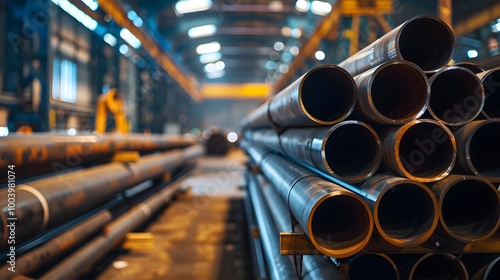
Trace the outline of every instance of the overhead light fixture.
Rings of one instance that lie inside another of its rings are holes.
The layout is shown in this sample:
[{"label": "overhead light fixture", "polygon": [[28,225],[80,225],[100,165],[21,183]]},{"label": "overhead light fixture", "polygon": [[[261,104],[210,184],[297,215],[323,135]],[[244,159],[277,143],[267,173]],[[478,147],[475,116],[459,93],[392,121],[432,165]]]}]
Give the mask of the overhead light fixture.
[{"label": "overhead light fixture", "polygon": [[97,1],[95,0],[82,0],[83,3],[87,6],[93,11],[96,11],[98,9],[99,5]]},{"label": "overhead light fixture", "polygon": [[128,46],[124,44],[123,44],[121,45],[120,45],[119,49],[120,53],[128,57],[131,55],[131,52]]},{"label": "overhead light fixture", "polygon": [[223,70],[221,71],[216,71],[208,73],[207,74],[207,78],[212,79],[214,79],[222,77],[225,75],[225,71]]},{"label": "overhead light fixture", "polygon": [[8,136],[9,132],[9,131],[8,127],[0,127],[0,137],[4,137]]},{"label": "overhead light fixture", "polygon": [[281,33],[284,35],[282,36],[290,37],[292,33],[292,29],[290,27],[286,26],[284,26],[283,28],[282,26]]},{"label": "overhead light fixture", "polygon": [[279,71],[284,74],[288,72],[289,71],[289,67],[285,64],[281,64],[279,67]]},{"label": "overhead light fixture", "polygon": [[467,52],[467,56],[470,58],[476,58],[478,55],[478,51],[474,50],[468,50]]},{"label": "overhead light fixture", "polygon": [[280,1],[270,1],[268,5],[270,11],[277,12],[282,11],[284,6],[283,7],[283,3]]},{"label": "overhead light fixture", "polygon": [[97,27],[98,25],[97,21],[92,18],[78,8],[67,0],[52,0],[53,3],[57,5],[63,10],[78,21],[83,25],[90,30],[94,31]]},{"label": "overhead light fixture", "polygon": [[284,49],[284,44],[281,42],[279,41],[274,43],[274,48],[276,51],[280,51]]},{"label": "overhead light fixture", "polygon": [[221,47],[221,46],[218,42],[214,41],[214,42],[198,45],[196,48],[196,52],[199,54],[203,54],[216,52],[220,51]]},{"label": "overhead light fixture", "polygon": [[214,62],[220,60],[222,56],[220,52],[211,52],[213,53],[209,53],[200,55],[199,59],[201,63],[205,64],[207,63]]},{"label": "overhead light fixture", "polygon": [[67,135],[71,136],[75,136],[77,133],[76,129],[74,128],[70,128],[69,130],[68,128]]},{"label": "overhead light fixture", "polygon": [[217,61],[215,64],[215,69],[219,71],[223,70],[225,67],[225,63],[222,61]]},{"label": "overhead light fixture", "polygon": [[204,66],[204,71],[207,73],[211,73],[215,71],[216,69],[215,64],[213,63],[209,63]]},{"label": "overhead light fixture", "polygon": [[210,24],[209,25],[205,25],[191,28],[188,30],[188,36],[191,38],[198,38],[210,36],[216,33],[217,29],[216,25]]},{"label": "overhead light fixture", "polygon": [[279,57],[279,53],[278,53],[274,51],[269,54],[269,55],[272,60],[278,60],[280,56]]},{"label": "overhead light fixture", "polygon": [[210,9],[213,5],[212,1],[210,0],[179,0],[175,5],[174,7],[177,14],[183,14],[197,12],[206,10]]},{"label": "overhead light fixture", "polygon": [[295,56],[299,54],[299,48],[297,46],[293,46],[291,47],[290,48],[290,53]]},{"label": "overhead light fixture", "polygon": [[325,53],[322,51],[316,51],[315,56],[316,59],[320,61],[324,60],[325,58]]},{"label": "overhead light fixture", "polygon": [[123,28],[120,32],[120,37],[126,42],[134,48],[137,49],[141,46],[141,41],[127,29],[125,28]]},{"label": "overhead light fixture", "polygon": [[296,38],[297,39],[301,37],[302,35],[302,30],[299,28],[294,28],[292,31],[292,37]]},{"label": "overhead light fixture", "polygon": [[310,8],[312,13],[315,13],[313,14],[324,16],[330,13],[332,8],[331,4],[326,2],[320,1],[313,1]]},{"label": "overhead light fixture", "polygon": [[290,62],[292,59],[292,54],[288,53],[290,52],[286,52],[282,54],[282,60],[285,62]]},{"label": "overhead light fixture", "polygon": [[295,7],[297,11],[305,13],[309,11],[310,6],[310,2],[306,0],[297,0],[295,6]]},{"label": "overhead light fixture", "polygon": [[271,61],[267,61],[266,64],[266,68],[270,70],[272,70],[276,68],[276,63],[274,61],[270,60]]},{"label": "overhead light fixture", "polygon": [[232,131],[228,133],[226,139],[227,137],[227,140],[231,143],[235,143],[238,139],[238,134],[236,132],[232,132]]},{"label": "overhead light fixture", "polygon": [[103,40],[108,44],[111,46],[115,46],[117,42],[117,38],[111,34],[110,33],[106,33],[103,37]]},{"label": "overhead light fixture", "polygon": [[135,26],[140,27],[143,25],[143,21],[137,14],[134,10],[130,10],[127,14],[127,17],[132,21]]}]

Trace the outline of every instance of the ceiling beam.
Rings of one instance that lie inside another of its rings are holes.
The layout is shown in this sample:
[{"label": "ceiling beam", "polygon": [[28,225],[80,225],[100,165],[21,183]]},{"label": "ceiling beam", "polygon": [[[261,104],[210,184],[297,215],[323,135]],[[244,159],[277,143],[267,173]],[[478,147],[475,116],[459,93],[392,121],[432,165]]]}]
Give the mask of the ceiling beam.
[{"label": "ceiling beam", "polygon": [[478,12],[471,15],[463,20],[457,21],[453,28],[456,37],[462,36],[468,33],[476,30],[482,27],[487,24],[491,21],[494,21],[500,18],[500,3],[496,3]]},{"label": "ceiling beam", "polygon": [[128,29],[129,31],[141,41],[142,46],[152,57],[179,85],[186,92],[197,102],[201,100],[201,95],[198,89],[196,81],[194,77],[190,77],[182,71],[167,52],[161,48],[153,37],[137,27],[128,18],[123,8],[117,0],[98,0],[99,4],[105,11],[111,15],[116,23],[121,26]]},{"label": "ceiling beam", "polygon": [[306,60],[308,58],[316,51],[321,43],[322,39],[328,35],[333,32],[338,32],[341,12],[338,6],[340,1],[336,1],[335,5],[332,7],[332,11],[327,15],[323,19],[318,25],[314,32],[308,39],[300,48],[300,52],[295,58],[292,62],[289,67],[289,71],[283,75],[281,79],[276,82],[273,88],[275,93],[277,92],[285,87],[290,81],[290,80],[297,72],[302,66]]}]

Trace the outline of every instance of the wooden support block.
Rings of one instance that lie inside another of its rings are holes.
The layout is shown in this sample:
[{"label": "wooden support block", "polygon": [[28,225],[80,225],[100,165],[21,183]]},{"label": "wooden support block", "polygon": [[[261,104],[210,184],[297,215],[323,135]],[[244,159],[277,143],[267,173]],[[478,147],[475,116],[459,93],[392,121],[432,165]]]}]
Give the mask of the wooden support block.
[{"label": "wooden support block", "polygon": [[153,234],[148,232],[132,232],[126,234],[125,240],[122,246],[122,248],[132,250],[139,250],[144,249],[148,250],[153,248]]},{"label": "wooden support block", "polygon": [[135,162],[139,160],[140,159],[140,155],[139,152],[135,151],[119,151],[115,153],[112,158],[112,162]]}]

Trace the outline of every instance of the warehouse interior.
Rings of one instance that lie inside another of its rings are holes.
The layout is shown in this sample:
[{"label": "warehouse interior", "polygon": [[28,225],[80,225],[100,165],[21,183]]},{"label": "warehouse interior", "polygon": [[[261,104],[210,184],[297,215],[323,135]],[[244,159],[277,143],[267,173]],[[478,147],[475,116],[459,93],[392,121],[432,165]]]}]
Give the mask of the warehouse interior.
[{"label": "warehouse interior", "polygon": [[397,279],[500,279],[500,3],[495,0],[219,0],[0,0],[0,260],[0,279],[332,279],[336,280]]}]

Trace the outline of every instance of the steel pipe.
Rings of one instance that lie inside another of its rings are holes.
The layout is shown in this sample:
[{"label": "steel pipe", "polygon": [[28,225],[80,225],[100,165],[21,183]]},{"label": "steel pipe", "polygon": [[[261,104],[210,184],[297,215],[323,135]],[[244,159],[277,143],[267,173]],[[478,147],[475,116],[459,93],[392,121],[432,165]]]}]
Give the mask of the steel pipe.
[{"label": "steel pipe", "polygon": [[[102,228],[112,220],[112,216],[110,212],[106,210],[103,210],[82,222],[69,229],[38,247],[17,258],[15,262],[15,273],[6,273],[0,274],[0,279],[3,280],[11,279],[20,275],[28,275],[44,267],[46,267],[57,258],[93,235],[98,233]],[[7,271],[8,266],[3,266],[1,271]]]},{"label": "steel pipe", "polygon": [[452,54],[454,43],[454,36],[452,31],[445,22],[435,17],[427,16],[417,16],[405,22],[374,42],[337,65],[347,70],[351,75],[355,76],[387,61],[398,59],[409,61],[417,65],[425,71],[437,69],[445,65],[450,59]]},{"label": "steel pipe", "polygon": [[248,190],[252,203],[260,234],[260,238],[263,244],[263,248],[266,257],[271,279],[299,279],[289,257],[280,254],[280,245],[278,232],[267,210],[262,193],[257,189],[260,188],[259,184],[254,176],[247,174],[247,184]]},{"label": "steel pipe", "polygon": [[347,274],[349,280],[364,280],[368,279],[377,280],[396,280],[400,279],[400,275],[399,270],[397,266],[391,258],[384,254],[358,254],[348,260],[348,269]]},{"label": "steel pipe", "polygon": [[[292,231],[291,217],[290,211],[287,207],[284,200],[280,196],[273,186],[269,184],[266,184],[258,190],[263,193],[263,197],[265,200],[267,208],[276,228],[280,232],[288,232]],[[339,272],[332,261],[320,255],[303,255],[302,264],[302,279],[307,280],[343,280],[345,279]]]},{"label": "steel pipe", "polygon": [[373,128],[365,123],[357,121],[345,121],[331,127],[319,128],[288,129],[282,132],[279,136],[274,132],[270,130],[258,130],[250,132],[246,134],[248,140],[252,142],[281,153],[319,169],[330,174],[334,177],[349,183],[357,183],[365,180],[372,176],[377,170],[380,165],[382,158],[382,146],[380,138]]},{"label": "steel pipe", "polygon": [[446,279],[467,280],[469,279],[467,271],[463,263],[456,257],[450,254],[439,254],[429,253],[417,259],[411,267],[408,279],[414,279],[412,280],[423,279]]},{"label": "steel pipe", "polygon": [[449,236],[460,242],[467,243],[486,239],[492,236],[498,230],[500,223],[500,196],[495,186],[485,179],[477,176],[451,175],[435,184],[431,187],[438,200],[440,211],[440,230]]},{"label": "steel pipe", "polygon": [[[58,175],[45,179],[35,181],[25,184],[16,186],[16,202],[15,215],[17,219],[16,228],[16,242],[20,243],[32,237],[46,229],[62,223],[86,212],[109,200],[122,191],[143,181],[157,176],[203,154],[203,146],[197,145],[181,150],[174,150],[158,155],[146,156],[134,163],[111,163],[83,170]],[[0,222],[1,249],[7,246],[7,239],[9,235],[7,219],[11,216],[7,198],[0,202]],[[8,198],[8,190],[0,190],[0,197]]]},{"label": "steel pipe", "polygon": [[281,197],[285,200],[293,215],[318,251],[328,256],[340,258],[352,256],[364,248],[370,239],[373,229],[373,221],[371,212],[367,204],[358,195],[331,182],[325,181],[307,170],[280,157],[255,147],[246,145],[246,149],[253,161],[258,165],[269,182],[275,186]]},{"label": "steel pipe", "polygon": [[457,153],[455,138],[449,129],[444,125],[433,120],[423,119],[419,119],[406,124],[401,127],[397,127],[389,129],[383,138],[383,150],[384,148],[383,162],[388,169],[395,173],[413,180],[421,182],[432,182],[440,180],[449,175],[455,164]]},{"label": "steel pipe", "polygon": [[483,116],[489,119],[492,118],[500,118],[500,67],[489,70],[476,74],[480,79],[485,91],[485,101],[482,112]]},{"label": "steel pipe", "polygon": [[373,69],[356,76],[354,79],[358,87],[358,100],[356,112],[360,114],[364,118],[376,123],[385,124],[401,125],[410,121],[418,118],[426,111],[430,96],[427,77],[419,67],[412,63],[405,61],[389,61]]},{"label": "steel pipe", "polygon": [[482,111],[485,101],[485,96],[484,89],[478,77],[471,71],[461,67],[453,66],[444,68],[435,73],[429,80],[431,95],[428,110],[433,118],[447,125],[454,126],[464,125],[477,117]]},{"label": "steel pipe", "polygon": [[377,232],[384,240],[393,245],[401,247],[411,247],[420,245],[429,239],[432,235],[438,224],[439,214],[437,201],[435,197],[428,187],[421,183],[410,180],[405,178],[395,177],[387,175],[376,175],[364,183],[361,188],[361,192],[365,197],[373,212],[374,221]]},{"label": "steel pipe", "polygon": [[474,254],[469,255],[464,255],[463,261],[468,271],[471,280],[495,280],[500,279],[500,256],[496,255],[491,255],[485,256]]},{"label": "steel pipe", "polygon": [[240,125],[243,129],[269,127],[281,128],[303,126],[331,125],[339,122],[345,119],[352,111],[356,103],[356,85],[351,75],[341,68],[333,65],[323,65],[314,68],[305,74],[248,115],[241,121]]},{"label": "steel pipe", "polygon": [[480,73],[485,71],[485,69],[484,69],[477,64],[472,62],[458,62],[460,63],[455,63],[454,66],[462,67],[467,69],[471,71],[476,74]]},{"label": "steel pipe", "polygon": [[458,154],[458,165],[464,172],[483,177],[494,183],[500,183],[500,161],[497,159],[500,158],[500,146],[498,140],[500,137],[500,119],[490,119],[492,120],[474,121],[460,128],[455,134],[457,140]]},{"label": "steel pipe", "polygon": [[70,280],[79,278],[106,255],[122,243],[127,233],[132,231],[154,215],[172,199],[173,196],[176,192],[181,182],[177,182],[150,197],[127,212],[108,225],[102,235],[95,238],[85,245],[40,277],[41,280],[57,280],[66,279]]}]

